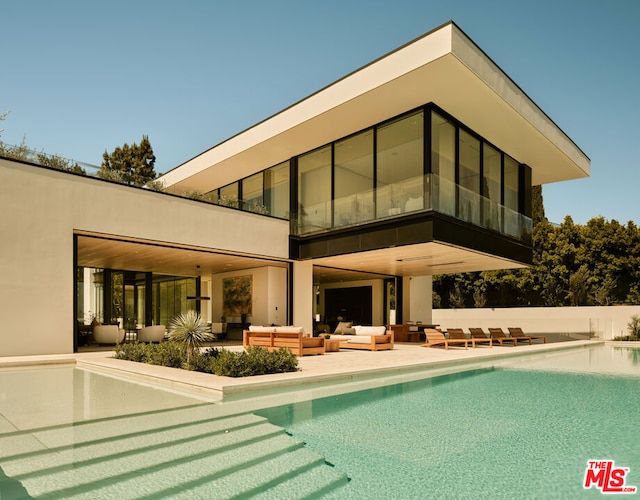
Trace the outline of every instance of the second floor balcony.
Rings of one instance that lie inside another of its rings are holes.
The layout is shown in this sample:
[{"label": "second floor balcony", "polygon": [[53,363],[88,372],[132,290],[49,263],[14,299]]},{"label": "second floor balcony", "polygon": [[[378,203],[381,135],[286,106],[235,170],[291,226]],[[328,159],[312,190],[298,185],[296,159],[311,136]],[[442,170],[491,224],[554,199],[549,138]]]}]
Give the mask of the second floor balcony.
[{"label": "second floor balcony", "polygon": [[434,211],[509,237],[526,244],[531,243],[532,219],[496,201],[469,190],[452,181],[440,177],[434,174],[427,174],[400,182],[361,192],[310,206],[300,206],[297,213],[292,214],[293,234],[300,236],[325,233],[332,230],[352,227],[377,221],[402,217],[411,213]]}]

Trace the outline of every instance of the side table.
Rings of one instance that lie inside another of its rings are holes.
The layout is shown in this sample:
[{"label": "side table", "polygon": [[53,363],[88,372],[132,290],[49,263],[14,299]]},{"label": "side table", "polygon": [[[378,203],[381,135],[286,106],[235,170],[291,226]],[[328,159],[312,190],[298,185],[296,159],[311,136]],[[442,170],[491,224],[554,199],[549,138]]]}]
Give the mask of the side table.
[{"label": "side table", "polygon": [[340,342],[339,340],[325,339],[325,352],[339,352],[340,348],[339,347]]}]

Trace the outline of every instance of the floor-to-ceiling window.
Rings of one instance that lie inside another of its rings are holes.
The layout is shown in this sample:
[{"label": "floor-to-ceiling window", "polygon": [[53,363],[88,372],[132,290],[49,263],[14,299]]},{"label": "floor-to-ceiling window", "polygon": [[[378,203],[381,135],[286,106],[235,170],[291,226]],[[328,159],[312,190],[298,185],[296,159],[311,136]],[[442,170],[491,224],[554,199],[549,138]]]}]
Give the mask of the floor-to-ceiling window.
[{"label": "floor-to-ceiling window", "polygon": [[431,185],[433,204],[434,210],[454,217],[456,213],[456,162],[455,158],[456,146],[456,129],[454,124],[436,112],[432,112],[431,139],[431,171],[433,175]]},{"label": "floor-to-ceiling window", "polygon": [[243,210],[263,214],[267,213],[267,209],[264,204],[263,185],[263,180],[264,176],[263,172],[259,172],[242,180],[241,184],[242,188],[242,202],[241,207]]},{"label": "floor-to-ceiling window", "polygon": [[497,149],[485,143],[483,147],[483,225],[490,229],[501,230],[502,226],[501,221],[502,217],[501,213],[502,195],[501,189],[502,183],[502,155]]},{"label": "floor-to-ceiling window", "polygon": [[[168,324],[177,314],[195,308],[195,300],[187,298],[196,296],[196,278],[190,278],[161,275],[152,275],[148,273],[79,267],[79,273],[83,274],[82,280],[78,282],[78,296],[83,298],[77,302],[79,320],[89,325],[94,319],[100,324],[117,324],[123,328],[134,328],[139,325],[152,324]],[[151,317],[147,318],[147,276],[152,280],[151,291]]]},{"label": "floor-to-ceiling window", "polygon": [[332,194],[331,190],[332,170],[332,146],[328,145],[298,157],[298,223],[303,232],[332,228]]},{"label": "floor-to-ceiling window", "polygon": [[290,209],[289,205],[290,195],[290,171],[289,160],[280,164],[270,168],[265,171],[264,189],[264,203],[267,208],[267,213],[278,218],[288,218]]},{"label": "floor-to-ceiling window", "polygon": [[[294,219],[294,231],[298,234],[307,234],[395,216],[414,211],[431,210],[516,237],[526,236],[530,231],[531,220],[519,212],[524,209],[521,183],[526,182],[528,169],[433,105],[423,107],[298,156],[245,178],[211,191],[206,201],[285,219]],[[291,181],[292,165],[296,165],[297,209],[290,213]],[[429,161],[425,166],[425,153]],[[425,116],[429,121],[425,127]]]},{"label": "floor-to-ceiling window", "polygon": [[239,208],[239,185],[238,181],[233,183],[219,189],[219,196],[218,203],[221,205],[235,208]]},{"label": "floor-to-ceiling window", "polygon": [[507,155],[504,155],[504,192],[503,196],[505,231],[507,234],[516,235],[520,232],[519,223],[520,219],[519,208],[519,163]]},{"label": "floor-to-ceiling window", "polygon": [[374,214],[374,198],[373,194],[374,182],[373,129],[361,133],[335,143],[334,178],[334,226],[348,225],[372,219]]},{"label": "floor-to-ceiling window", "polygon": [[191,300],[186,297],[196,296],[196,278],[182,278],[167,276],[155,276],[153,282],[153,323],[168,325],[177,314],[185,312],[189,310],[195,310],[195,300]]},{"label": "floor-to-ceiling window", "polygon": [[459,138],[458,142],[459,152],[459,175],[458,216],[463,220],[476,224],[480,224],[480,140],[470,134],[463,129],[459,129]]},{"label": "floor-to-ceiling window", "polygon": [[420,111],[380,126],[377,130],[376,166],[377,173],[376,202],[377,218],[423,209],[424,201],[424,113]]}]

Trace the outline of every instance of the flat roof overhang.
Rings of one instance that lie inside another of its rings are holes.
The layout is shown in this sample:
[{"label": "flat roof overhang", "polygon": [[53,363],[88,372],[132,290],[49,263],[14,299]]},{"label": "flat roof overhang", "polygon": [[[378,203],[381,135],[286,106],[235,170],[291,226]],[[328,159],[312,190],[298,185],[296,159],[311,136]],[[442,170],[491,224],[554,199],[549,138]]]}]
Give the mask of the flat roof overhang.
[{"label": "flat roof overhang", "polygon": [[517,160],[531,166],[533,185],[587,177],[590,172],[590,160],[570,138],[453,22],[449,22],[339,80],[301,101],[195,157],[161,177],[170,192],[179,193],[191,190],[207,191],[227,184],[277,164],[290,158],[425,104],[433,102]]}]

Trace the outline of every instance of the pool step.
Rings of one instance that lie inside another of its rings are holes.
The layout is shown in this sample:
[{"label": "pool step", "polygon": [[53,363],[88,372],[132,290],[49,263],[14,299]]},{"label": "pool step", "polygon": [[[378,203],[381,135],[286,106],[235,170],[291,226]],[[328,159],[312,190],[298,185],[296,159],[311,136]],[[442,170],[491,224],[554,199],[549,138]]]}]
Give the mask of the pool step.
[{"label": "pool step", "polygon": [[[264,498],[298,497],[297,491],[306,491],[302,496],[313,496],[319,492],[332,490],[346,483],[346,476],[326,465],[321,456],[304,448],[302,443],[261,417],[249,414],[227,417],[214,417],[215,406],[204,405],[200,407],[167,411],[41,430],[30,433],[18,432],[0,435],[0,466],[11,482],[20,481],[30,495],[51,498],[138,498],[146,496],[180,498],[224,498],[262,494]],[[2,491],[3,480],[0,475],[0,498]]]}]

